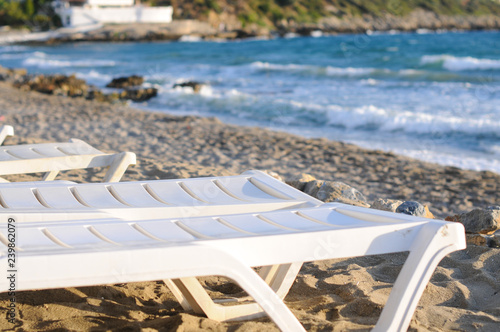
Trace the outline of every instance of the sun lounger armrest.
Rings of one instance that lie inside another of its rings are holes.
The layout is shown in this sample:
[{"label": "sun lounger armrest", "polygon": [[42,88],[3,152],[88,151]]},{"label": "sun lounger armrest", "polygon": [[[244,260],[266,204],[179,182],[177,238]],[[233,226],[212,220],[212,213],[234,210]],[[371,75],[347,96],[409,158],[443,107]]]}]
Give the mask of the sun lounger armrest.
[{"label": "sun lounger armrest", "polygon": [[125,172],[130,165],[136,165],[136,157],[135,153],[129,152],[122,152],[115,155],[114,159],[107,172],[104,178],[103,182],[119,182]]},{"label": "sun lounger armrest", "polygon": [[14,129],[12,126],[8,125],[5,125],[0,128],[0,145],[2,145],[5,139],[8,137],[14,136]]}]

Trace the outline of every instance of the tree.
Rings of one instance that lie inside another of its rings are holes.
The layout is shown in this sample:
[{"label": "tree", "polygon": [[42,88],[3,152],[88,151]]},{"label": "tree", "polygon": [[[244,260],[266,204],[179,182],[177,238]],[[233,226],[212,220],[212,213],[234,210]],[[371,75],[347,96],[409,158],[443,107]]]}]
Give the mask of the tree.
[{"label": "tree", "polygon": [[32,0],[25,0],[24,5],[24,11],[26,15],[30,18],[35,14],[35,8],[34,1]]}]

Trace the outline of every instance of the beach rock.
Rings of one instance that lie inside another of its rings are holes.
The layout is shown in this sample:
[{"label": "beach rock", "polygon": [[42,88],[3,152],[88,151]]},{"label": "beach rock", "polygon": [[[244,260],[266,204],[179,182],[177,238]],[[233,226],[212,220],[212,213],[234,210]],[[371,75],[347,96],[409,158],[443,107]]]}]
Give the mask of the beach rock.
[{"label": "beach rock", "polygon": [[105,102],[114,103],[119,101],[120,97],[118,93],[114,92],[109,94],[105,94],[101,91],[96,89],[97,90],[90,90],[85,97],[86,99],[91,100],[95,100],[101,102]]},{"label": "beach rock", "polygon": [[263,172],[276,179],[280,181],[284,182],[284,179],[277,173],[273,171],[267,170],[263,170]]},{"label": "beach rock", "polygon": [[315,177],[311,175],[306,173],[302,173],[300,178],[296,179],[295,181],[305,182],[305,183],[316,180],[316,178]]},{"label": "beach rock", "polygon": [[139,86],[143,84],[144,82],[144,78],[140,76],[134,75],[131,76],[115,78],[109,83],[105,86],[111,88],[126,88],[130,87]]},{"label": "beach rock", "polygon": [[183,87],[188,87],[192,88],[194,93],[199,93],[201,89],[204,85],[203,83],[194,81],[187,81],[189,82],[177,83],[173,85],[174,90],[176,87],[185,88]]},{"label": "beach rock", "polygon": [[487,246],[488,244],[488,239],[484,236],[480,234],[467,234],[466,237],[466,241],[467,245],[471,245],[470,244],[478,246]]},{"label": "beach rock", "polygon": [[287,184],[299,190],[304,191],[304,189],[307,183],[316,180],[316,178],[311,175],[306,173],[302,173],[300,177],[301,178],[293,178],[295,179],[285,181]]},{"label": "beach rock", "polygon": [[499,229],[500,225],[500,206],[491,206],[485,209],[475,209],[469,212],[453,216],[449,216],[445,218],[445,220],[459,222],[463,224],[467,233],[492,234]]},{"label": "beach rock", "polygon": [[492,248],[500,248],[500,235],[493,235],[490,241],[488,246]]},{"label": "beach rock", "polygon": [[7,68],[0,66],[0,80],[3,81],[8,80],[13,81],[18,80],[27,75],[27,70],[23,68]]},{"label": "beach rock", "polygon": [[434,215],[430,212],[427,206],[415,201],[406,201],[397,207],[395,212],[400,213],[402,213],[414,216],[428,218],[434,219]]},{"label": "beach rock", "polygon": [[47,94],[62,95],[72,97],[80,97],[86,95],[88,87],[85,81],[77,78],[73,75],[69,76],[63,75],[39,75],[31,77],[27,76],[13,85],[24,90],[31,90]]},{"label": "beach rock", "polygon": [[157,96],[158,90],[155,88],[140,88],[136,89],[126,89],[119,93],[119,98],[123,100],[131,100],[137,102],[147,101],[153,97]]},{"label": "beach rock", "polygon": [[356,189],[342,182],[325,181],[318,190],[315,197],[324,202],[339,202],[358,206],[369,207],[365,197]]},{"label": "beach rock", "polygon": [[323,185],[324,181],[316,180],[312,180],[314,181],[307,182],[303,188],[303,192],[313,197],[317,197],[317,194],[322,185]]},{"label": "beach rock", "polygon": [[401,205],[404,202],[399,200],[385,199],[379,198],[371,204],[371,208],[381,210],[383,211],[396,212],[397,207]]}]

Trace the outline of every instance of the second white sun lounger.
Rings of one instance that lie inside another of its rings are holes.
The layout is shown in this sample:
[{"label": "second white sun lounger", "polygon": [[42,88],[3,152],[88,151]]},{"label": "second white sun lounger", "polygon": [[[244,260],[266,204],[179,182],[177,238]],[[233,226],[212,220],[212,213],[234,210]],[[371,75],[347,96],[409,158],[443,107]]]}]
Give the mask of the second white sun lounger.
[{"label": "second white sun lounger", "polygon": [[[307,261],[409,251],[409,255],[375,329],[379,331],[405,331],[420,297],[438,262],[448,253],[466,247],[462,224],[413,217],[338,204],[322,204],[302,193],[259,172],[250,172],[236,177],[101,184],[79,184],[63,183],[33,187],[26,184],[0,187],[1,242],[5,245],[1,251],[0,266],[8,271],[9,218],[14,220],[19,261],[16,274],[18,290],[69,287],[162,279],[174,280],[183,297],[193,309],[208,313],[219,308],[192,283],[196,276],[219,275],[234,279],[257,303],[245,304],[243,310],[237,307],[222,310],[231,319],[252,312],[256,314],[264,310],[283,331],[303,331],[302,326],[284,304],[280,296],[250,267],[261,266],[289,266]],[[0,279],[0,291],[8,290],[8,280]]]},{"label": "second white sun lounger", "polygon": [[[109,167],[107,172],[104,177],[103,182],[112,182],[119,181],[129,166],[136,163],[136,157],[134,153],[130,152],[125,152],[114,154],[108,154],[98,150],[83,141],[76,139],[72,139],[69,142],[61,143],[25,144],[8,146],[4,145],[0,146],[0,176],[5,175],[35,173],[41,172],[45,173],[43,180],[48,181],[54,179],[60,171],[75,169],[81,169],[99,167]],[[8,136],[13,135],[13,130],[8,130],[10,126],[4,126],[0,131],[0,135],[4,134]]]}]

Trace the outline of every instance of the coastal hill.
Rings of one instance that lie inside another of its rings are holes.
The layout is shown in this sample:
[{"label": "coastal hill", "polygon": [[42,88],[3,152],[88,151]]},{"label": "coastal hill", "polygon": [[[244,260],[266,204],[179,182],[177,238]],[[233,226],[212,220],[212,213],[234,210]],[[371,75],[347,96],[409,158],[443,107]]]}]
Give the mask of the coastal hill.
[{"label": "coastal hill", "polygon": [[[173,14],[174,24],[165,27],[152,25],[147,27],[120,27],[112,26],[89,35],[67,38],[71,40],[143,40],[176,39],[185,34],[207,37],[237,38],[268,35],[273,32],[280,34],[293,33],[308,35],[318,30],[328,33],[358,33],[370,30],[386,31],[390,30],[413,31],[420,29],[456,29],[469,30],[500,29],[500,0],[412,0],[408,1],[386,0],[241,0],[234,1],[222,0],[141,0],[142,5],[159,6],[171,5],[174,9]],[[46,30],[61,24],[51,9],[51,0],[30,0],[14,1],[0,0],[0,25],[27,26],[33,30]],[[128,29],[129,33],[122,33],[123,29]]]},{"label": "coastal hill", "polygon": [[248,1],[208,0],[187,1],[183,0],[173,0],[169,1],[151,0],[150,4],[171,4],[174,8],[174,19],[193,19],[210,23],[214,27],[231,31],[241,29],[250,34],[265,34],[266,30],[273,30],[281,33],[294,32],[301,34],[308,34],[315,29],[328,32],[363,32],[367,30],[389,30],[393,29],[409,31],[421,28],[432,29],[500,29],[500,2],[491,0],[444,0],[438,1],[432,0],[392,1],[378,0],[367,1],[363,0],[252,0]]},{"label": "coastal hill", "polygon": [[424,11],[443,16],[473,16],[500,15],[500,2],[491,0],[443,0],[439,1],[431,0],[420,0],[404,1],[392,0],[388,1],[382,0],[254,0],[247,1],[209,0],[199,0],[195,1],[177,0],[166,1],[156,0],[150,0],[150,4],[171,4],[174,8],[174,19],[194,19],[202,21],[212,21],[218,19],[227,24],[234,24],[239,21],[243,26],[254,24],[264,27],[278,28],[292,24],[320,23],[323,19],[333,17],[347,20],[360,17],[369,17],[373,18],[389,16],[400,17],[411,15],[414,11]]}]

